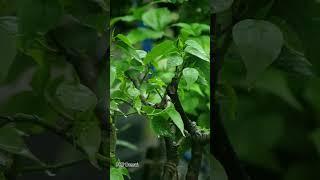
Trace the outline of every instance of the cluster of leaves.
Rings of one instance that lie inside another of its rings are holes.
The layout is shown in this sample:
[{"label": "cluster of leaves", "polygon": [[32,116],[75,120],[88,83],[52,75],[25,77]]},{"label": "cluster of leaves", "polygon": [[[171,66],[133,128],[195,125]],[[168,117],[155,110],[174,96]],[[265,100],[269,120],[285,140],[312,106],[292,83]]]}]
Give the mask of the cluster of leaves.
[{"label": "cluster of leaves", "polygon": [[[98,166],[97,162],[98,152],[103,138],[101,124],[94,112],[101,98],[106,95],[106,88],[95,91],[95,87],[90,87],[82,81],[81,75],[77,69],[76,64],[84,61],[80,57],[89,57],[93,64],[101,60],[101,54],[105,54],[106,48],[100,48],[101,43],[103,47],[107,46],[108,40],[101,34],[105,34],[108,8],[108,2],[103,0],[91,0],[78,2],[73,0],[38,0],[0,1],[0,52],[1,56],[0,67],[1,114],[0,125],[0,177],[10,172],[11,166],[18,167],[13,160],[16,155],[32,159],[44,170],[48,170],[52,167],[42,162],[31,153],[24,141],[25,136],[37,134],[50,130],[69,142],[86,155],[86,159],[90,160],[94,166]],[[71,55],[78,56],[73,60]],[[17,176],[20,171],[15,169]]]},{"label": "cluster of leaves", "polygon": [[[319,165],[319,154],[313,153],[312,155],[317,161],[300,163],[297,156],[308,152],[319,144],[318,131],[307,127],[301,127],[301,124],[318,123],[318,114],[313,109],[319,106],[319,94],[315,93],[318,80],[315,70],[319,68],[317,60],[319,53],[310,52],[316,45],[311,39],[318,35],[310,30],[314,28],[319,29],[315,22],[307,20],[319,15],[319,5],[314,1],[308,1],[308,9],[302,9],[299,1],[267,1],[255,2],[250,0],[246,2],[233,0],[213,0],[213,11],[217,14],[218,34],[216,43],[220,52],[225,52],[222,56],[222,62],[221,76],[218,81],[219,85],[215,95],[221,107],[221,115],[236,151],[242,160],[271,174],[279,173],[279,176],[274,176],[270,179],[304,179],[315,177],[316,171],[302,169],[297,172],[293,172],[299,167],[315,163]],[[285,158],[278,158],[285,153],[292,159],[289,163]],[[287,6],[290,2],[292,9],[283,12],[283,8]],[[308,145],[309,150],[303,150],[298,147]],[[263,175],[258,179],[264,179]],[[304,140],[310,141],[306,144]]]},{"label": "cluster of leaves", "polygon": [[[209,127],[210,95],[210,52],[210,39],[209,35],[210,29],[209,25],[198,23],[186,23],[179,21],[179,14],[164,7],[157,7],[155,3],[150,3],[143,6],[132,9],[127,16],[116,17],[111,20],[111,26],[120,21],[130,24],[135,24],[142,22],[143,26],[133,28],[126,32],[118,33],[114,32],[112,36],[111,57],[111,94],[110,111],[111,117],[118,115],[128,116],[133,113],[137,113],[146,117],[151,123],[151,127],[157,137],[166,137],[171,138],[177,141],[186,135],[182,118],[167,95],[167,88],[174,78],[181,79],[176,87],[184,110],[204,130],[208,131]],[[151,50],[143,50],[142,42],[149,39],[153,40],[154,44]],[[115,166],[111,172],[111,178],[118,176],[120,171]],[[120,106],[124,104],[128,104],[131,108],[125,112]],[[177,1],[168,1],[168,3],[174,3]]]}]

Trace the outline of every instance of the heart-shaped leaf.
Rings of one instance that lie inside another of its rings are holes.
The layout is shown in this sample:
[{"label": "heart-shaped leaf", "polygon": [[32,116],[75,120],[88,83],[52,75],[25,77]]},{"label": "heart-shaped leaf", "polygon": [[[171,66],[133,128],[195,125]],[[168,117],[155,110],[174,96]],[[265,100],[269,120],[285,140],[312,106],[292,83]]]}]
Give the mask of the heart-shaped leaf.
[{"label": "heart-shaped leaf", "polygon": [[233,29],[233,39],[237,47],[237,49],[243,60],[247,70],[247,79],[249,83],[251,83],[256,80],[259,75],[266,70],[279,55],[281,51],[284,41],[283,35],[281,31],[278,27],[271,23],[266,21],[260,20],[256,20],[248,19],[240,22],[235,25]]},{"label": "heart-shaped leaf", "polygon": [[188,85],[189,88],[193,83],[195,83],[197,81],[199,74],[199,72],[194,68],[185,68],[183,71],[183,76],[186,81]]}]

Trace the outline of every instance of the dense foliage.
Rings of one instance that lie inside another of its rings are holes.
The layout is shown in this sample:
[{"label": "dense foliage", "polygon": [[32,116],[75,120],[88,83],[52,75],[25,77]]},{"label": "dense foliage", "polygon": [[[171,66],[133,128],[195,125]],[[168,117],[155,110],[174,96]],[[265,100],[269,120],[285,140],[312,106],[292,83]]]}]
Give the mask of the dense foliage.
[{"label": "dense foliage", "polygon": [[[262,180],[266,179],[281,180],[310,180],[319,178],[318,171],[320,166],[319,145],[319,79],[317,73],[320,67],[319,60],[320,55],[318,50],[319,36],[319,14],[320,6],[318,1],[309,0],[305,1],[293,0],[258,1],[248,0],[213,0],[214,20],[216,34],[214,43],[218,46],[216,50],[218,61],[213,65],[218,68],[215,73],[219,76],[216,82],[215,95],[217,104],[215,113],[213,141],[214,145],[214,155],[224,168],[216,165],[215,179],[219,180],[226,179],[233,180],[252,179]],[[224,135],[230,136],[230,144]],[[221,124],[225,124],[226,132],[222,128]]]},{"label": "dense foliage", "polygon": [[[210,34],[209,18],[210,8],[207,3],[199,5],[199,1],[185,1],[156,1],[145,4],[139,4],[120,16],[112,17],[111,22],[112,37],[111,52],[111,82],[110,120],[114,127],[118,119],[138,114],[145,117],[149,123],[153,134],[158,137],[158,148],[166,150],[165,158],[157,157],[164,162],[161,166],[163,170],[143,179],[185,179],[198,179],[202,160],[202,156],[209,156],[208,144],[209,140],[210,90]],[[113,130],[111,142],[111,157],[114,157],[111,169],[111,179],[121,179],[122,175],[130,176],[125,168],[116,166],[122,160],[115,156],[116,145],[124,145],[132,148],[132,144],[116,138],[117,131]],[[183,155],[191,148],[192,156],[190,161],[186,173],[178,169],[178,165],[183,161]],[[197,12],[194,16],[190,14],[184,14],[191,5]],[[126,135],[127,131],[119,132]],[[153,165],[150,169],[158,167]],[[139,142],[131,142],[135,144]]]},{"label": "dense foliage", "polygon": [[[0,52],[1,56],[0,65],[0,152],[0,179],[13,179],[30,177],[47,179],[40,174],[45,173],[50,176],[55,176],[55,170],[65,168],[86,162],[90,162],[93,166],[86,166],[89,173],[91,167],[102,170],[107,174],[107,161],[109,157],[109,148],[107,138],[107,105],[106,101],[107,91],[107,66],[106,62],[107,56],[108,36],[107,27],[109,7],[109,2],[102,0],[75,1],[71,0],[0,0]],[[30,176],[29,172],[41,172],[34,177]],[[66,178],[66,176],[57,173],[57,179]],[[37,141],[39,137],[44,137],[44,141]],[[76,174],[84,174],[77,169]],[[98,178],[94,174],[91,178]]]}]

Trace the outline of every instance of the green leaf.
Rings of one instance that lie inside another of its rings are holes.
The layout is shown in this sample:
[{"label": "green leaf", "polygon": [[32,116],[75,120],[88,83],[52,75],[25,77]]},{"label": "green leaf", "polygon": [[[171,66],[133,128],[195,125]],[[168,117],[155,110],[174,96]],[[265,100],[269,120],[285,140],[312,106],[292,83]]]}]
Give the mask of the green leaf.
[{"label": "green leaf", "polygon": [[129,32],[129,34],[127,36],[128,39],[134,44],[142,41],[146,39],[157,39],[162,38],[164,34],[163,32],[156,31],[150,30],[152,29],[142,28],[138,28]]},{"label": "green leaf", "polygon": [[0,26],[0,40],[1,38],[0,45],[0,52],[1,56],[0,67],[0,82],[1,82],[6,78],[12,63],[13,63],[14,60],[17,53],[16,44],[16,37],[6,30],[7,26],[5,27]]},{"label": "green leaf", "polygon": [[210,4],[213,6],[213,13],[220,13],[224,11],[225,11],[230,8],[233,3],[233,0],[212,0],[214,1]]},{"label": "green leaf", "polygon": [[183,76],[187,83],[188,87],[188,88],[194,83],[197,81],[199,74],[199,73],[196,69],[192,68],[185,68],[183,71]]},{"label": "green leaf", "polygon": [[166,112],[169,116],[175,125],[176,125],[183,135],[184,136],[185,136],[184,131],[184,124],[182,119],[180,115],[176,110],[172,104],[171,103],[171,108],[168,108],[166,111]]},{"label": "green leaf", "polygon": [[140,98],[141,97],[137,96],[134,101],[134,107],[137,111],[139,115],[141,112],[142,103]]},{"label": "green leaf", "polygon": [[169,68],[181,65],[183,63],[183,59],[180,54],[176,53],[171,53],[173,54],[168,55],[167,60],[167,67]]},{"label": "green leaf", "polygon": [[161,110],[160,114],[156,115],[151,118],[151,127],[157,136],[162,137],[169,137],[173,138],[174,136],[173,132],[171,130],[170,125],[170,121],[169,121],[161,116],[159,115],[164,112],[162,111]]},{"label": "green leaf", "polygon": [[152,63],[156,62],[158,59],[172,52],[176,51],[176,47],[174,46],[174,42],[169,40],[167,40],[159,44],[152,48],[152,49],[147,55],[145,59],[145,63],[147,64],[151,62]]},{"label": "green leaf", "polygon": [[143,64],[142,60],[141,60],[139,52],[137,52],[132,45],[132,44],[129,39],[125,36],[121,34],[119,34],[115,37],[117,38],[121,41],[116,44],[119,46],[124,50],[125,50],[127,54],[142,64]]},{"label": "green leaf", "polygon": [[186,52],[195,56],[199,58],[208,62],[210,61],[209,53],[207,53],[201,45],[197,42],[193,40],[188,40],[184,43],[186,44],[185,52]]},{"label": "green leaf", "polygon": [[122,168],[118,167],[120,168],[111,167],[110,172],[110,179],[115,180],[124,180],[124,176],[123,178],[124,175],[128,176],[128,172],[126,168]]},{"label": "green leaf", "polygon": [[23,156],[36,161],[39,162],[39,160],[30,152],[28,148],[25,144],[23,139],[18,131],[18,130],[11,126],[5,126],[1,128],[0,129],[0,149],[10,153]]},{"label": "green leaf", "polygon": [[130,87],[130,89],[129,87],[127,91],[128,93],[131,97],[136,97],[140,95],[140,91],[136,88],[134,87]]},{"label": "green leaf", "polygon": [[281,51],[284,41],[284,39],[281,31],[278,27],[271,23],[266,21],[258,20],[247,19],[240,22],[235,25],[233,29],[233,39],[237,47],[237,49],[243,60],[247,70],[247,79],[249,83],[254,82],[257,78],[262,73],[273,63],[279,55]]},{"label": "green leaf", "polygon": [[122,34],[119,34],[115,37],[119,39],[127,45],[132,48],[133,48],[132,43],[126,36]]},{"label": "green leaf", "polygon": [[25,0],[21,1],[17,1],[18,12],[19,22],[20,20],[19,28],[23,33],[27,33],[27,34],[39,32],[45,33],[46,32],[55,26],[59,20],[62,14],[63,8],[59,1],[57,0]]},{"label": "green leaf", "polygon": [[160,8],[156,9],[151,9],[143,14],[142,16],[142,20],[145,25],[149,26],[155,30],[158,31],[162,31],[167,25],[171,23],[173,19],[172,18],[170,11],[166,8]]},{"label": "green leaf", "polygon": [[77,111],[86,111],[95,107],[97,103],[97,99],[94,93],[87,87],[81,84],[65,83],[61,83],[58,87],[56,91],[56,96],[60,102],[65,108]]}]

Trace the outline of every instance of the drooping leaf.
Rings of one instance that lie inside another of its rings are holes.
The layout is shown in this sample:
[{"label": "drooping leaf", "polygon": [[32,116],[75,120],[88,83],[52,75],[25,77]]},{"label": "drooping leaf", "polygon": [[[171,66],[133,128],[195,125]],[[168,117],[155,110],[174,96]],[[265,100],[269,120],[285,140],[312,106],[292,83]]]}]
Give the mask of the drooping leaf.
[{"label": "drooping leaf", "polygon": [[199,74],[199,72],[194,68],[185,68],[183,71],[183,76],[186,81],[188,85],[189,88],[193,83],[195,83],[197,81]]},{"label": "drooping leaf", "polygon": [[170,118],[173,122],[178,128],[183,135],[185,136],[184,131],[184,124],[180,114],[178,113],[172,104],[171,103],[171,107],[166,110],[167,115],[168,114]]},{"label": "drooping leaf", "polygon": [[199,43],[193,40],[188,40],[184,43],[186,44],[185,52],[186,52],[195,56],[205,61],[210,61],[210,59],[209,55]]},{"label": "drooping leaf", "polygon": [[247,79],[249,83],[254,82],[260,74],[267,69],[276,59],[279,55],[281,51],[284,41],[283,36],[281,31],[278,27],[271,23],[266,21],[260,20],[256,20],[248,19],[240,22],[235,25],[233,29],[233,39],[237,47],[237,49],[242,58],[247,70]]},{"label": "drooping leaf", "polygon": [[86,111],[90,109],[95,107],[97,103],[97,98],[93,92],[87,87],[81,84],[63,83],[58,86],[58,87],[56,91],[56,97],[58,98],[60,102],[65,108],[77,111]]}]

